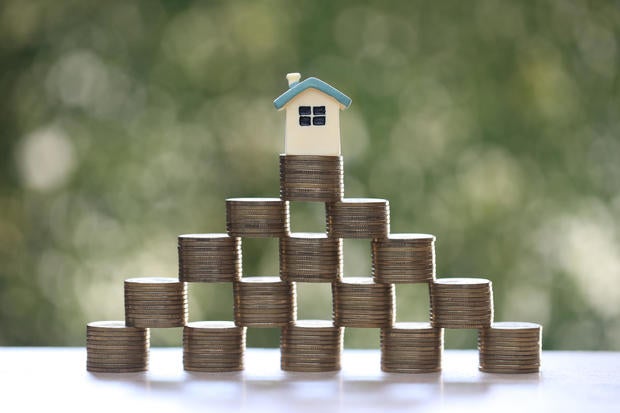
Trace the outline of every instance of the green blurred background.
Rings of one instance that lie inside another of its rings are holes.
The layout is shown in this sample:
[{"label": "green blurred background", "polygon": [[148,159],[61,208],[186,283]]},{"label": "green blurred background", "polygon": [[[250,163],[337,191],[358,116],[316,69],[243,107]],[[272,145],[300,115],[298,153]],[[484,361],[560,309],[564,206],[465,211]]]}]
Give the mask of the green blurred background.
[{"label": "green blurred background", "polygon": [[[391,232],[428,232],[436,235],[438,276],[486,276],[494,282],[496,320],[536,321],[543,324],[545,349],[620,349],[620,95],[619,90],[620,4],[616,1],[378,1],[238,2],[146,1],[4,0],[0,5],[0,345],[84,345],[86,321],[123,318],[123,279],[134,276],[177,276],[176,235],[187,232],[225,232],[225,198],[233,196],[278,196],[278,154],[283,148],[284,114],[275,111],[271,101],[287,88],[285,73],[296,71],[323,79],[353,98],[353,105],[341,115],[346,196],[384,197],[391,201]],[[190,319],[232,319],[232,289],[228,285],[190,285]],[[244,244],[244,272],[248,275],[277,275],[277,241],[251,240]],[[299,285],[299,318],[330,317],[330,291],[326,285]],[[398,320],[426,320],[429,312],[425,288],[397,286]],[[370,275],[369,241],[345,241],[346,275]],[[324,217],[321,205],[293,204],[292,229],[323,231]],[[377,330],[349,329],[344,346],[378,348]],[[249,329],[249,346],[278,346],[278,330]],[[475,347],[475,333],[448,331],[447,348]],[[153,331],[153,345],[181,345],[180,329]]]}]

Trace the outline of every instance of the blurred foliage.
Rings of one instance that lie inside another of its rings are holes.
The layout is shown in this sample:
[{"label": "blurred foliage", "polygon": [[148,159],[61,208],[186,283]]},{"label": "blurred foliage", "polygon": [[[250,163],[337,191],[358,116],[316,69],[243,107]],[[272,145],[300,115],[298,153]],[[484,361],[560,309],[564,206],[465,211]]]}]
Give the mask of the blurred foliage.
[{"label": "blurred foliage", "polygon": [[[385,197],[391,201],[391,232],[429,232],[436,235],[439,276],[488,276],[494,283],[496,319],[543,322],[545,349],[620,349],[620,96],[619,89],[620,5],[617,1],[375,1],[249,2],[147,1],[4,0],[0,10],[0,345],[83,345],[86,321],[123,318],[122,279],[132,276],[176,276],[176,234],[225,231],[225,197],[278,195],[278,154],[283,148],[283,114],[275,111],[271,101],[286,89],[285,73],[295,71],[327,81],[353,98],[353,106],[341,115],[346,196]],[[225,285],[191,286],[190,319],[232,319],[231,289]],[[243,248],[246,274],[276,275],[277,244],[254,242]],[[399,320],[426,320],[428,300],[423,289],[397,287]],[[302,317],[329,317],[329,289],[303,285],[298,298]],[[345,269],[348,275],[371,274],[368,242],[346,241]],[[293,230],[303,225],[322,230],[322,209],[300,205],[294,207]],[[378,332],[351,329],[346,336],[346,347],[378,347]],[[249,345],[277,346],[278,330],[250,330]],[[447,347],[474,347],[474,332],[448,332]],[[180,331],[154,332],[153,344],[180,345]]]}]

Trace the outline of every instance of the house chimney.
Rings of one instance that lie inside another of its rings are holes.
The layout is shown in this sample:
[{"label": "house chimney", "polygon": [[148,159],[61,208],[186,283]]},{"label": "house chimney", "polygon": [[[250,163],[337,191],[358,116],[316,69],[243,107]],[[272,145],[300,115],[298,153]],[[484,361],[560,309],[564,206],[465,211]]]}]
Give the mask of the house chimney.
[{"label": "house chimney", "polygon": [[289,73],[286,75],[286,79],[288,80],[289,89],[299,83],[301,76],[301,74],[299,73]]}]

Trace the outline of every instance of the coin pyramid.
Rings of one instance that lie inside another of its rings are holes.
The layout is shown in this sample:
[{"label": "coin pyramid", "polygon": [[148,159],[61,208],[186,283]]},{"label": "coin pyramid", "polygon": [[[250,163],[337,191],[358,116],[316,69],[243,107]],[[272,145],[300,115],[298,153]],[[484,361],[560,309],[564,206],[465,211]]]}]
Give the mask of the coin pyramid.
[{"label": "coin pyramid", "polygon": [[[280,198],[231,198],[226,200],[226,234],[186,234],[178,236],[178,278],[129,278],[124,283],[125,321],[90,322],[87,326],[87,370],[94,372],[142,372],[148,368],[149,328],[183,327],[183,366],[186,371],[221,372],[243,370],[246,328],[276,327],[281,329],[281,369],[289,371],[316,372],[336,371],[341,368],[344,328],[380,328],[381,368],[385,372],[408,373],[431,373],[441,371],[444,328],[475,329],[479,332],[479,370],[492,373],[526,373],[539,372],[542,328],[539,324],[511,322],[494,323],[492,282],[483,278],[436,278],[435,235],[414,233],[390,233],[390,204],[386,199],[344,198],[344,163],[341,155],[279,155],[280,176]],[[234,322],[210,320],[188,323],[188,283],[233,283],[234,305]],[[250,277],[242,271],[242,243],[249,238],[279,238],[279,274],[267,277]],[[333,316],[331,320],[297,320],[296,283],[330,283],[332,292]],[[398,284],[427,284],[430,298],[429,319],[395,323],[395,295]],[[290,201],[323,203],[325,207],[326,231],[319,233],[291,233],[289,205]],[[343,273],[343,238],[368,239],[372,258],[372,273],[365,277],[346,277]]]}]

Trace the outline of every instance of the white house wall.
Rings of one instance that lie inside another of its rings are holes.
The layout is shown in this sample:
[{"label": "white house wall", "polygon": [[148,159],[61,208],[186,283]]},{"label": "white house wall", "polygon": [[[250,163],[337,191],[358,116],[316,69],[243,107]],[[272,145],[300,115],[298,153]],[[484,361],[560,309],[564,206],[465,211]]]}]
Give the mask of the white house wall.
[{"label": "white house wall", "polygon": [[[340,155],[341,151],[340,140],[340,129],[339,125],[340,105],[336,100],[325,94],[315,89],[307,89],[291,100],[286,106],[285,154],[294,155]],[[326,106],[326,125],[322,126],[299,126],[298,106]]]}]

